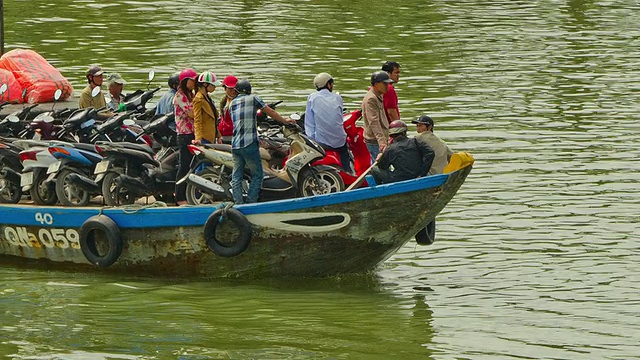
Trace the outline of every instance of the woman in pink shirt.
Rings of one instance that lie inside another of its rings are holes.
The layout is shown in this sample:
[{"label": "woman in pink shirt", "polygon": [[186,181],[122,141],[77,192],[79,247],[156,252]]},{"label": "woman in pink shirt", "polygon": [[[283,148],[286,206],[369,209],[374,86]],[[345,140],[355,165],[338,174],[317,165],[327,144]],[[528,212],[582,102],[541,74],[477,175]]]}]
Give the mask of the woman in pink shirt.
[{"label": "woman in pink shirt", "polygon": [[[195,81],[198,75],[196,71],[190,68],[181,71],[179,77],[179,87],[173,101],[175,114],[176,130],[178,136],[177,140],[179,148],[179,160],[176,182],[187,174],[192,159],[192,155],[189,151],[187,146],[195,139],[194,132],[194,118],[192,101],[194,97]],[[187,204],[186,199],[186,182],[175,187],[175,200],[178,205],[182,205]]]}]

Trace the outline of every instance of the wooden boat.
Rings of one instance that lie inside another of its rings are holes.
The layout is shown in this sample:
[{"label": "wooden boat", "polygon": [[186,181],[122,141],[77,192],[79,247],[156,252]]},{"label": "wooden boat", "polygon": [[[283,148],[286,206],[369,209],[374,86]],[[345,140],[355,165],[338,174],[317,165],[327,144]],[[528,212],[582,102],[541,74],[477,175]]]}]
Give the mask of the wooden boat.
[{"label": "wooden boat", "polygon": [[0,205],[0,263],[19,264],[77,271],[94,270],[139,275],[197,278],[238,276],[248,277],[297,276],[320,276],[369,271],[387,259],[439,213],[453,197],[471,170],[473,158],[465,153],[457,153],[444,174],[319,196],[233,206],[226,204],[186,207],[131,206],[114,208],[100,207],[48,207],[29,205]]}]

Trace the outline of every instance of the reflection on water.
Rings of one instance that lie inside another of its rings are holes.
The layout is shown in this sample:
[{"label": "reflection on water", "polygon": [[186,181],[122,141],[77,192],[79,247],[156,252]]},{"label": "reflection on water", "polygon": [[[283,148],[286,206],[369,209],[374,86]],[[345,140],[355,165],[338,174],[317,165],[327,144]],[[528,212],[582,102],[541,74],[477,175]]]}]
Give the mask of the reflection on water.
[{"label": "reflection on water", "polygon": [[42,2],[11,0],[5,2],[7,48],[28,47],[38,50],[81,90],[85,66],[97,62],[128,79],[127,90],[146,86],[146,70],[156,68],[158,86],[174,70],[187,66],[250,78],[256,91],[266,101],[285,100],[278,108],[284,114],[303,110],[315,73],[331,72],[348,108],[357,107],[367,88],[368,76],[388,59],[402,63],[402,75],[397,87],[403,119],[428,113],[436,120],[436,131],[453,149],[471,152],[478,160],[466,183],[438,219],[437,243],[423,248],[411,241],[372,276],[262,283],[179,283],[0,268],[0,338],[0,352],[16,358],[97,357],[124,358],[410,358],[637,358],[640,275],[638,248],[639,116],[640,74],[638,68],[640,5],[630,2],[565,1],[544,3],[525,1],[336,1],[208,1],[204,2],[61,0]]},{"label": "reflection on water", "polygon": [[4,336],[0,350],[17,358],[24,358],[35,352],[49,354],[70,354],[70,350],[82,350],[84,354],[100,358],[104,353],[147,357],[175,355],[204,355],[237,358],[328,358],[346,358],[353,354],[370,354],[375,357],[387,353],[390,346],[395,353],[411,358],[426,357],[431,353],[427,347],[432,336],[431,321],[432,313],[422,298],[404,299],[386,293],[379,279],[372,275],[359,275],[336,279],[325,279],[315,282],[274,280],[269,283],[223,282],[200,282],[178,283],[104,277],[100,276],[64,279],[65,273],[13,273],[6,271],[14,279],[2,287],[0,302],[3,309],[10,309],[1,316]]}]

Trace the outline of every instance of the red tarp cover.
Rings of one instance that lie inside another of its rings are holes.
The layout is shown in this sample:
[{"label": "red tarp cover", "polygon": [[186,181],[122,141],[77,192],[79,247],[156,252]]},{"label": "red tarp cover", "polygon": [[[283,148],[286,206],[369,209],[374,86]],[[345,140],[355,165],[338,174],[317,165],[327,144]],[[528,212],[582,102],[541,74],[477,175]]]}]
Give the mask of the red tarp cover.
[{"label": "red tarp cover", "polygon": [[0,69],[0,87],[3,83],[7,85],[7,90],[4,94],[0,95],[0,102],[6,101],[16,103],[22,102],[21,97],[22,88],[15,78],[12,72],[4,69]]},{"label": "red tarp cover", "polygon": [[27,102],[32,103],[36,103],[49,102],[53,101],[53,95],[56,89],[62,89],[62,96],[60,100],[64,100],[70,96],[73,90],[72,86],[67,79],[63,77],[59,71],[50,64],[40,55],[34,51],[28,50],[15,49],[4,54],[0,59],[0,68],[8,70],[12,72],[20,86],[27,89]]}]

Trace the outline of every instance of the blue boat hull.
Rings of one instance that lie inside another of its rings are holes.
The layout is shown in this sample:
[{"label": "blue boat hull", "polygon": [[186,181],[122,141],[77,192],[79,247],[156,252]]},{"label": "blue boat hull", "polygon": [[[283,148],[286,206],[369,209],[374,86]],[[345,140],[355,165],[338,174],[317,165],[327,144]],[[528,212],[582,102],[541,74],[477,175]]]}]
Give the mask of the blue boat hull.
[{"label": "blue boat hull", "polygon": [[[153,276],[198,278],[240,276],[252,277],[277,276],[318,276],[369,271],[388,258],[409,240],[444,208],[463,183],[472,166],[468,166],[452,173],[320,196],[235,206],[250,223],[250,242],[248,248],[236,256],[228,257],[220,256],[209,249],[204,237],[204,225],[213,212],[228,205],[183,207],[134,207],[110,208],[88,207],[81,208],[45,207],[30,205],[0,205],[0,262],[78,271],[91,270]],[[96,215],[109,218],[116,224],[121,236],[122,250],[113,263],[108,266],[99,267],[89,261],[81,246],[82,225]],[[238,236],[233,226],[219,228],[218,238]]]}]

